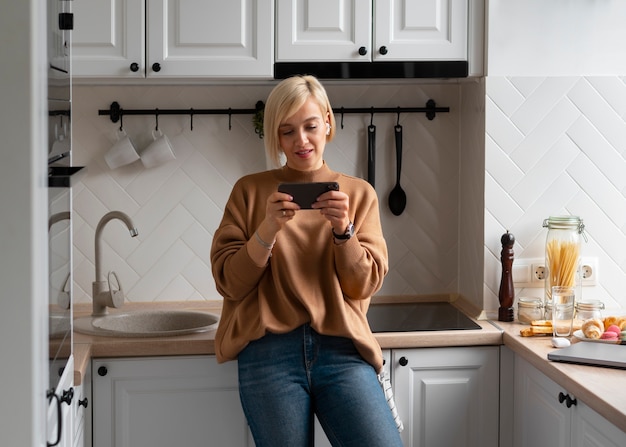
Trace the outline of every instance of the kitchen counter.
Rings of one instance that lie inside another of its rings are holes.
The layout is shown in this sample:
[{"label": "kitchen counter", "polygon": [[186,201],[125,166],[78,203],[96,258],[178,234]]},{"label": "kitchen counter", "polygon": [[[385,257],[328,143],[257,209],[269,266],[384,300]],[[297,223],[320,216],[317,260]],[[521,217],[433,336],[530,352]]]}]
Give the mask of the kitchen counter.
[{"label": "kitchen counter", "polygon": [[[554,349],[548,336],[520,337],[520,329],[527,327],[516,322],[510,323],[477,319],[480,313],[458,300],[452,303],[462,310],[480,326],[480,330],[425,331],[413,332],[376,333],[375,336],[383,349],[494,345],[505,345],[515,353],[521,356],[549,377],[626,433],[626,372],[622,370],[554,362],[547,360],[547,353]],[[89,361],[93,358],[185,355],[209,355],[215,353],[215,330],[183,336],[131,338],[96,336],[74,333],[75,384],[79,386]],[[142,309],[178,309],[203,311],[217,314],[221,313],[221,300],[205,301],[153,303],[126,303],[122,310],[111,310],[110,313]],[[91,314],[91,305],[78,304],[74,311],[76,317]],[[398,302],[398,298],[377,298],[373,302]],[[399,302],[411,302],[411,297],[400,297]]]},{"label": "kitchen counter", "polygon": [[[74,333],[74,353],[76,368],[75,383],[80,383],[86,362],[91,358],[182,355],[206,355],[215,353],[215,330],[205,332],[180,336],[131,338],[117,337],[107,337]],[[473,319],[482,328],[478,330],[401,332],[374,334],[383,349],[402,348],[461,346],[490,345],[502,345],[502,331],[488,321]],[[149,308],[150,310],[161,309],[194,310],[208,312],[219,315],[221,311],[221,299],[212,301],[191,301],[136,303],[126,303],[122,309],[109,309],[111,314]],[[399,297],[374,298],[373,303],[405,302],[415,302],[415,298]],[[76,304],[74,311],[75,318],[91,314],[91,304]],[[476,312],[460,303],[453,303],[468,315],[475,315]],[[439,300],[450,300],[448,295],[433,297]],[[77,365],[83,365],[82,369]]]},{"label": "kitchen counter", "polygon": [[[547,359],[547,354],[556,349],[551,345],[551,336],[520,337],[520,330],[529,326],[516,323],[506,323],[497,321],[493,323],[503,329],[503,344],[529,362],[547,376],[583,402],[626,433],[626,371],[619,369],[554,362]],[[572,337],[573,343],[578,341]]]}]

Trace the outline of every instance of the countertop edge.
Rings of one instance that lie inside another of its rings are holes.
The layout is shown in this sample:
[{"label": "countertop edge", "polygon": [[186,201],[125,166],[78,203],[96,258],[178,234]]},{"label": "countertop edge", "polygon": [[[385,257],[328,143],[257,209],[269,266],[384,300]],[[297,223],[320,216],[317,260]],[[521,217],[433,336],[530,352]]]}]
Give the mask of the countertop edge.
[{"label": "countertop edge", "polygon": [[[416,333],[378,333],[374,334],[382,349],[420,348],[491,345],[507,347],[530,363],[543,373],[620,429],[626,433],[626,375],[623,370],[553,362],[547,359],[547,353],[555,349],[551,345],[549,337],[520,337],[519,330],[525,326],[518,323],[506,323],[495,321],[474,319],[483,329],[478,330],[422,332]],[[196,355],[215,355],[214,330],[203,333],[171,337],[137,338],[115,338],[91,336],[75,333],[74,342],[75,384],[80,385],[91,358]],[[205,311],[219,314],[219,302],[181,302],[173,307]],[[616,381],[624,386],[614,385]]]}]

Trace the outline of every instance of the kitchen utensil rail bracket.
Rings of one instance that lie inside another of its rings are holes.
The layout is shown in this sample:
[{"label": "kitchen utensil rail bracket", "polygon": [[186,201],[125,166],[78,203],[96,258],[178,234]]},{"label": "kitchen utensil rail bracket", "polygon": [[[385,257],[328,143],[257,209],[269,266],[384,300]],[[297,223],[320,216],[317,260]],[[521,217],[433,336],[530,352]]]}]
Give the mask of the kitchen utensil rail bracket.
[{"label": "kitchen utensil rail bracket", "polygon": [[[247,114],[254,115],[263,111],[265,104],[261,101],[257,102],[254,109],[196,109],[192,108],[186,109],[123,109],[116,100],[111,104],[109,109],[102,109],[98,111],[98,115],[104,116],[108,116],[113,123],[117,123],[123,116],[130,115],[153,115],[156,117],[164,115],[190,115],[192,119],[194,115],[229,115],[227,116]],[[437,113],[446,113],[450,111],[450,107],[437,107],[434,100],[430,99],[426,102],[425,107],[386,107],[382,108],[374,107],[357,108],[333,107],[334,112],[341,115],[341,126],[343,129],[343,114],[369,114],[373,117],[374,114],[385,114],[392,113],[396,114],[409,113],[425,113],[427,118],[432,121],[435,118]]]}]

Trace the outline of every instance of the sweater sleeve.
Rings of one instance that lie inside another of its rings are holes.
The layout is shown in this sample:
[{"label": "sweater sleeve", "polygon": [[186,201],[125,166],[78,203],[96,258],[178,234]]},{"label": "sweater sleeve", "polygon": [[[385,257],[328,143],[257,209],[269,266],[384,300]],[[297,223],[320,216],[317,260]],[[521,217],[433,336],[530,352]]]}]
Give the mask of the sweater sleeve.
[{"label": "sweater sleeve", "polygon": [[379,206],[377,197],[370,185],[366,184],[366,188],[362,187],[351,194],[351,207],[354,211],[355,236],[343,244],[339,244],[334,246],[336,268],[341,287],[346,297],[350,299],[359,300],[369,298],[377,292],[382,286],[384,278],[388,271],[388,253],[382,230],[379,214]]},{"label": "sweater sleeve", "polygon": [[246,212],[247,208],[246,203],[252,199],[246,196],[241,181],[234,186],[225,209],[222,220],[214,235],[211,250],[211,257],[212,271],[218,292],[226,299],[230,300],[239,301],[249,295],[257,286],[266,269],[255,264],[249,255],[246,246],[251,234],[249,216]]}]

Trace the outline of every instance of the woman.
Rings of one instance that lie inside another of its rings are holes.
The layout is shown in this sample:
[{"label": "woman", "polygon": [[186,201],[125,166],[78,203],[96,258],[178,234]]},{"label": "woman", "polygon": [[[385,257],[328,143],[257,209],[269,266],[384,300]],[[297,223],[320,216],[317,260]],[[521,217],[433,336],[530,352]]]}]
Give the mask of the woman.
[{"label": "woman", "polygon": [[[323,160],[325,146],[334,136],[335,120],[325,90],[315,77],[298,76],[281,81],[269,95],[264,114],[264,134],[266,150],[278,167],[283,153],[287,161],[281,168],[245,176],[234,185],[220,225],[215,233],[211,252],[212,270],[218,290],[224,298],[222,315],[216,335],[217,361],[238,360],[241,403],[257,446],[312,446],[313,414],[317,416],[333,446],[402,446],[399,434],[377,378],[382,368],[382,352],[369,327],[366,316],[371,296],[380,289],[388,267],[386,244],[382,234],[376,192],[363,180],[332,171]],[[289,194],[278,192],[278,184],[292,182],[338,182],[339,190],[322,193],[309,211],[301,209]]]}]

